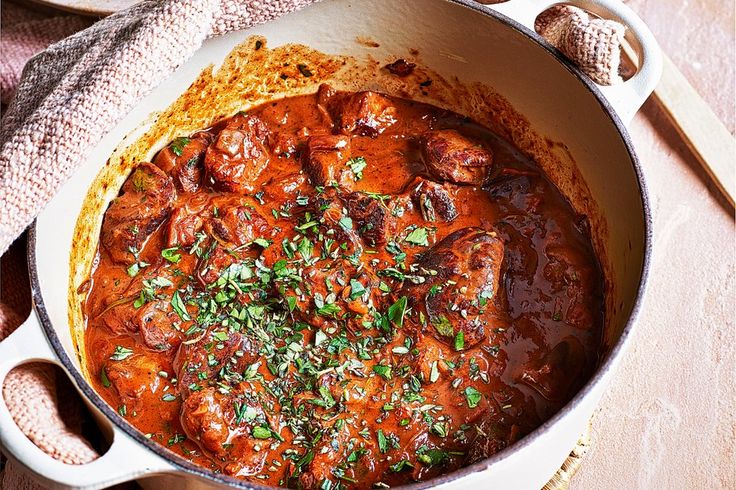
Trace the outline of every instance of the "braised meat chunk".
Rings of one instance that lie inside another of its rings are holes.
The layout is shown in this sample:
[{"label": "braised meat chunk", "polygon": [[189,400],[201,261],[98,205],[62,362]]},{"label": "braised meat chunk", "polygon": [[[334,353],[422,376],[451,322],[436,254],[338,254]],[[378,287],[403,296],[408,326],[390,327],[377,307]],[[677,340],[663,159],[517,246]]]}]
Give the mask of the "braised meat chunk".
[{"label": "braised meat chunk", "polygon": [[181,345],[174,359],[173,365],[181,386],[182,395],[185,399],[193,392],[199,391],[210,383],[237,383],[243,380],[242,376],[248,366],[256,362],[258,358],[257,344],[249,337],[239,332],[229,332],[226,327],[216,326],[211,328],[206,332],[195,342]]},{"label": "braised meat chunk", "polygon": [[141,163],[131,174],[123,185],[120,196],[113,201],[106,213],[102,228],[102,243],[115,263],[133,264],[147,239],[153,232],[169,215],[177,194],[170,177],[152,163]]},{"label": "braised meat chunk", "polygon": [[178,246],[189,247],[195,243],[197,239],[197,234],[201,232],[205,222],[204,209],[206,202],[187,203],[187,204],[174,210],[171,214],[166,226],[167,247],[173,247]]},{"label": "braised meat chunk", "polygon": [[490,150],[464,136],[455,130],[437,130],[426,132],[422,137],[422,147],[426,165],[430,173],[439,179],[459,184],[482,185],[493,163],[493,156]]},{"label": "braised meat chunk", "polygon": [[[264,431],[270,432],[265,414],[253,396],[248,394],[237,396],[233,393],[223,393],[213,388],[207,388],[189,396],[182,405],[181,416],[181,424],[189,438],[198,442],[204,448],[217,456],[232,460],[225,467],[225,472],[231,475],[246,476],[256,474],[263,469],[268,453],[256,450],[264,443],[258,436]],[[238,413],[247,413],[248,417],[241,417]]]},{"label": "braised meat chunk", "polygon": [[396,122],[397,113],[396,108],[389,99],[375,92],[368,91],[352,94],[341,100],[337,105],[339,128],[345,134],[355,133],[361,135],[374,137],[380,134]]},{"label": "braised meat chunk", "polygon": [[364,193],[354,192],[347,195],[343,198],[349,215],[352,220],[355,227],[367,245],[373,247],[380,245],[385,244],[387,237],[395,227],[396,223],[395,219],[388,213],[388,208],[378,200]]},{"label": "braised meat chunk", "polygon": [[323,187],[334,185],[350,190],[354,184],[354,179],[347,165],[350,155],[350,139],[340,135],[321,135],[310,137],[307,142],[306,152],[303,165],[312,185],[316,187]]},{"label": "braised meat chunk", "polygon": [[162,268],[139,273],[124,292],[123,299],[111,303],[100,313],[99,321],[111,331],[119,335],[138,335],[145,346],[149,349],[156,351],[166,351],[180,345],[187,322],[183,322],[181,318],[172,308],[170,300],[176,290],[169,270]]},{"label": "braised meat chunk", "polygon": [[451,222],[458,217],[458,213],[453,195],[453,190],[450,184],[441,185],[425,179],[418,178],[409,188],[413,200],[419,208],[425,221],[432,222]]},{"label": "braised meat chunk", "polygon": [[118,347],[118,354],[113,353],[108,357],[108,361],[103,368],[106,378],[118,394],[123,405],[132,410],[140,410],[148,403],[153,402],[156,398],[161,396],[160,392],[163,388],[163,382],[160,376],[161,366],[154,360],[142,354],[134,353],[132,349]]},{"label": "braised meat chunk", "polygon": [[463,228],[449,235],[427,252],[418,262],[419,268],[428,272],[423,283],[406,285],[399,294],[407,297],[412,308],[424,314],[428,324],[426,328],[439,340],[454,346],[456,337],[462,333],[464,346],[472,346],[486,338],[491,328],[492,301],[498,289],[503,258],[503,243],[494,232],[478,228]]},{"label": "braised meat chunk", "polygon": [[212,210],[217,212],[205,222],[205,230],[221,244],[227,248],[233,248],[249,244],[258,238],[265,237],[267,233],[267,223],[250,201],[239,196],[230,196],[226,195],[211,200]]},{"label": "braised meat chunk", "polygon": [[254,184],[269,162],[270,154],[267,143],[270,132],[268,128],[258,117],[239,114],[232,118],[219,133],[214,141],[208,148],[205,155],[204,167],[215,188],[238,193],[248,193],[254,189]]},{"label": "braised meat chunk", "polygon": [[176,139],[166,147],[158,153],[153,163],[172,177],[176,186],[179,191],[191,193],[196,192],[200,185],[203,172],[202,161],[208,146],[213,138],[207,133],[197,133],[190,138],[182,137]]}]

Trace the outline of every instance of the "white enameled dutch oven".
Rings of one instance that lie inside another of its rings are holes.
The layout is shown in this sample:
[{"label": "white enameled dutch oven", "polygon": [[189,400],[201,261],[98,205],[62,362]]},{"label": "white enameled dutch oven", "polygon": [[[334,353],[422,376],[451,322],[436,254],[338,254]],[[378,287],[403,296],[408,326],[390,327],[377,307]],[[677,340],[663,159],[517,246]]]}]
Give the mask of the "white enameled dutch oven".
[{"label": "white enameled dutch oven", "polygon": [[194,488],[230,485],[253,489],[259,486],[217,475],[189,463],[145,437],[125,421],[98,396],[83,377],[69,324],[67,294],[71,272],[70,254],[76,220],[88,189],[110,154],[129,132],[140,128],[151,111],[163,110],[184,91],[207,65],[219,62],[235,46],[254,33],[267,37],[270,46],[299,42],[327,53],[362,56],[368,48],[354,41],[362,35],[377,42],[369,54],[381,60],[420,46],[423,63],[440,73],[491,85],[531,122],[534,130],[553,141],[564,142],[603,217],[592,222],[592,233],[605,250],[604,268],[607,272],[606,353],[595,375],[561,411],[521,441],[486,460],[435,479],[408,487],[539,489],[555,473],[576,443],[624,352],[642,300],[651,246],[649,209],[640,166],[625,127],[659,80],[662,59],[652,34],[634,14],[618,0],[574,0],[566,2],[624,23],[640,59],[638,72],[624,84],[608,87],[596,86],[532,30],[536,15],[558,2],[553,0],[514,0],[488,7],[469,0],[326,0],[274,22],[207,41],[189,61],[147,97],[91,151],[87,161],[46,208],[31,229],[28,252],[35,308],[30,318],[0,345],[0,384],[10,369],[26,361],[43,360],[60,365],[69,375],[112,442],[108,451],[101,458],[82,466],[69,466],[48,456],[27,439],[13,421],[0,396],[0,440],[7,455],[24,466],[47,485],[67,488],[99,488],[138,478],[145,487]]}]

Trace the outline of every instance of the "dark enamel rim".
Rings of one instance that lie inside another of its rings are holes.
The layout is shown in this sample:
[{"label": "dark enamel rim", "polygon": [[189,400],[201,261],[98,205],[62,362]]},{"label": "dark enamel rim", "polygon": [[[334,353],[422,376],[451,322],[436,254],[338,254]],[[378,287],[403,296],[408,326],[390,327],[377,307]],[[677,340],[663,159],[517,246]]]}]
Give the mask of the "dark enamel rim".
[{"label": "dark enamel rim", "polygon": [[[615,126],[629,155],[637,178],[644,217],[645,234],[644,253],[640,281],[635,302],[628,320],[617,342],[596,372],[579,392],[556,414],[518,442],[482,461],[427,481],[402,486],[397,488],[416,490],[443,484],[484,470],[514,453],[534,443],[537,438],[545,434],[559,421],[578,406],[613,367],[614,360],[620,356],[629,338],[640,311],[641,303],[648,277],[650,262],[652,239],[651,211],[642,169],[626,127],[594,83],[564,56],[537,34],[511,19],[471,0],[445,0],[473,10],[479,14],[493,18],[524,35],[549,53],[573,75],[594,95]],[[116,426],[139,443],[168,461],[177,469],[212,482],[242,488],[265,490],[273,489],[273,486],[251,483],[215,473],[189,462],[161,445],[148,439],[140,432],[121,417],[97,394],[67,355],[48,316],[39,287],[39,273],[35,256],[36,236],[36,221],[29,228],[27,255],[34,304],[40,323],[56,354],[82,394]]]}]

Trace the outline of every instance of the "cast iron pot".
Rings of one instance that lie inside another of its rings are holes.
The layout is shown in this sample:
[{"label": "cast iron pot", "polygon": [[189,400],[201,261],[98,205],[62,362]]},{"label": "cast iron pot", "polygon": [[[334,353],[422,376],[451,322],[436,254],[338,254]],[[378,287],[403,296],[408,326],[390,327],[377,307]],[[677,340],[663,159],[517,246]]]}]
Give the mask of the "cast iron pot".
[{"label": "cast iron pot", "polygon": [[150,111],[164,109],[184,91],[204,67],[223,58],[233,47],[252,34],[264,35],[272,46],[298,42],[328,53],[362,55],[367,48],[355,42],[356,36],[370,37],[381,45],[370,54],[380,59],[421,45],[424,63],[433,69],[463,79],[482,81],[504,95],[516,110],[528,118],[537,132],[566,145],[602,215],[605,226],[593,226],[592,232],[604,245],[607,288],[606,341],[608,348],[596,373],[562,410],[521,441],[483,461],[442,476],[406,487],[540,489],[557,470],[579,438],[624,352],[639,311],[646,280],[651,245],[649,208],[640,166],[625,127],[653,89],[661,74],[661,55],[652,34],[634,14],[618,0],[575,0],[567,2],[625,24],[640,60],[638,73],[621,86],[601,87],[592,82],[533,31],[533,21],[540,12],[560,2],[547,0],[513,0],[489,7],[470,0],[375,0],[368,2],[326,0],[274,22],[207,41],[191,59],[145,99],[91,151],[88,159],[37,219],[29,234],[28,257],[35,309],[28,320],[0,345],[0,383],[14,366],[37,359],[57,364],[68,374],[111,441],[110,449],[100,458],[83,466],[66,465],[48,456],[27,439],[13,421],[0,396],[0,441],[6,454],[48,485],[63,488],[99,488],[138,478],[145,487],[195,488],[227,486],[261,488],[257,485],[215,474],[192,464],[145,437],[108,406],[83,377],[68,320],[67,292],[70,279],[70,253],[76,219],[86,194],[102,164],[126,135],[140,126]]}]

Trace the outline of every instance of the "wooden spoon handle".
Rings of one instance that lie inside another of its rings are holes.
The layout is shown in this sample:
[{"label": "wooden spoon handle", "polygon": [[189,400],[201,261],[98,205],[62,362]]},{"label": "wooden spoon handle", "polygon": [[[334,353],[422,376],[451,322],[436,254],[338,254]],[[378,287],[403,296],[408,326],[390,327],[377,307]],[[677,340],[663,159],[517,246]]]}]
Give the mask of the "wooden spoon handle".
[{"label": "wooden spoon handle", "polygon": [[734,207],[736,165],[736,141],[732,135],[667,56],[664,54],[664,68],[662,78],[654,93],[679,133],[701,165],[706,171],[733,208]]}]

